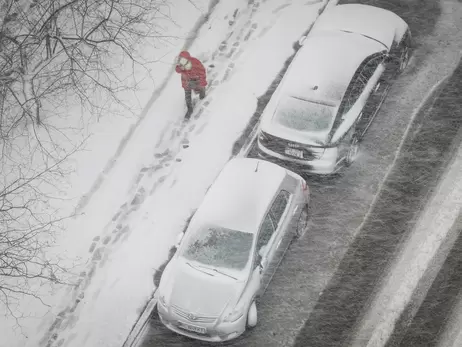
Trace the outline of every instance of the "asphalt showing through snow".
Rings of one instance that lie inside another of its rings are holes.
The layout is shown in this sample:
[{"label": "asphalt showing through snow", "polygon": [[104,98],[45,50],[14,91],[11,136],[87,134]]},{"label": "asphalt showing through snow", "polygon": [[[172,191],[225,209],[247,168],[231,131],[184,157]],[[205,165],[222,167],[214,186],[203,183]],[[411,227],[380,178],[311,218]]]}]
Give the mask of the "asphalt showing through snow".
[{"label": "asphalt showing through snow", "polygon": [[[319,343],[307,335],[319,332],[324,336],[325,329],[331,329],[329,319],[339,328],[341,324],[352,325],[341,319],[342,314],[333,312],[344,302],[352,301],[350,287],[340,288],[340,279],[351,273],[345,266],[351,257],[347,251],[351,243],[368,248],[364,241],[368,241],[372,247],[381,243],[373,237],[370,241],[364,237],[376,235],[371,233],[361,234],[358,241],[354,241],[356,234],[391,163],[413,112],[433,85],[439,81],[450,72],[458,55],[451,44],[453,37],[452,28],[439,28],[440,32],[435,34],[435,27],[440,11],[433,0],[426,0],[405,7],[397,6],[393,9],[400,15],[409,15],[407,19],[419,48],[407,73],[396,82],[376,119],[370,128],[362,144],[361,155],[356,163],[341,176],[333,180],[310,180],[313,205],[313,216],[309,230],[301,240],[293,244],[281,264],[265,294],[258,305],[259,323],[257,327],[236,340],[221,345],[231,346],[285,346],[292,345],[300,329],[308,318],[299,340],[298,346],[338,346],[338,344],[327,344],[342,335],[338,331],[326,337]],[[401,203],[419,203],[411,198],[414,193],[422,193],[418,173],[430,182],[438,171],[421,162],[414,166],[407,165],[406,170],[417,170],[408,173],[393,185],[394,190],[385,190],[390,196],[400,194],[411,194],[401,199]],[[169,331],[160,323],[154,311],[141,346],[205,346],[209,344],[183,337]],[[434,137],[427,135],[429,142],[416,147],[417,155],[428,151],[435,165],[443,164],[441,153],[443,148],[439,142],[433,142]],[[391,248],[401,233],[397,228],[380,237]],[[374,277],[374,268],[351,259],[351,264],[355,265],[357,274],[366,269]],[[389,201],[384,207],[388,216],[404,219],[400,211],[391,213],[390,206],[395,204]],[[415,183],[409,190],[400,186],[406,178],[413,177]],[[388,5],[375,1],[361,1],[369,4],[385,7],[401,1],[386,1]],[[349,314],[356,313],[355,309],[367,301],[360,296],[360,302],[352,305]],[[442,131],[446,129],[436,122],[433,131]],[[337,295],[346,294],[345,301],[338,297],[331,299],[335,290]],[[387,265],[385,260],[375,262],[379,267]],[[367,252],[368,256],[378,258],[376,253]],[[325,325],[317,321],[318,317],[325,319]],[[259,105],[260,110],[265,106],[263,100]],[[234,146],[236,152],[242,141]],[[424,134],[418,135],[411,132],[413,138]],[[412,211],[405,210],[408,217]],[[354,285],[355,281],[349,280],[349,284]],[[365,288],[365,299],[369,291]],[[431,69],[438,63],[438,69]],[[393,240],[387,242],[387,235]],[[350,305],[343,305],[349,311]],[[435,119],[426,117],[429,122]],[[411,152],[407,146],[406,154]]]},{"label": "asphalt showing through snow", "polygon": [[411,135],[405,143],[396,164],[379,195],[377,202],[341,263],[335,275],[322,295],[296,341],[295,346],[333,346],[348,345],[353,330],[375,289],[375,285],[388,266],[401,242],[413,228],[415,220],[451,157],[451,148],[462,123],[460,115],[462,84],[462,64],[457,70],[436,99],[433,107],[425,107],[419,114],[410,132]]},{"label": "asphalt showing through snow", "polygon": [[399,331],[394,333],[400,338],[389,339],[394,342],[387,343],[387,347],[424,347],[437,346],[442,334],[445,330],[449,317],[460,299],[458,296],[462,289],[462,213],[453,225],[455,232],[459,235],[441,268],[427,293],[425,298],[412,321],[403,333]]}]

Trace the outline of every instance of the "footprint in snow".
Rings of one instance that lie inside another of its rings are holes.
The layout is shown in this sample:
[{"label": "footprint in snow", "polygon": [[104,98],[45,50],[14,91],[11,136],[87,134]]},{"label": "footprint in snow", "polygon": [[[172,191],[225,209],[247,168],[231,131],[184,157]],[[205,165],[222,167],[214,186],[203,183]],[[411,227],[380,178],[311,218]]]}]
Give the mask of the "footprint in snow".
[{"label": "footprint in snow", "polygon": [[97,242],[93,242],[90,247],[89,249],[89,253],[91,253],[95,250]]},{"label": "footprint in snow", "polygon": [[100,260],[101,260],[103,253],[105,249],[105,247],[98,247],[93,254],[92,259],[92,261],[96,262]]}]

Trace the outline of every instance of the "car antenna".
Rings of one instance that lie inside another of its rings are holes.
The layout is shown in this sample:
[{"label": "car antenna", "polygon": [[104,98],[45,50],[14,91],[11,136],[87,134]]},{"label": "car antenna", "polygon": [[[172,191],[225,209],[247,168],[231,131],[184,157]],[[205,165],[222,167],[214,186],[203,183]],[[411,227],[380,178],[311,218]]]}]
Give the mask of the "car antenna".
[{"label": "car antenna", "polygon": [[257,161],[257,166],[256,164],[255,172],[259,171],[258,170],[260,161]]}]

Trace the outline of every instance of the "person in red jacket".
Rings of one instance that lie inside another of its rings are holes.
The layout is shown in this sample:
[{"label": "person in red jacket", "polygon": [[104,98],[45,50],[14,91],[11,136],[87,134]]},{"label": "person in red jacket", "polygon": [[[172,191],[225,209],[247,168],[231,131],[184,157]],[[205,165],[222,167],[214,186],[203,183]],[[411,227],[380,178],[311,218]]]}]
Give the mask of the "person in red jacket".
[{"label": "person in red jacket", "polygon": [[176,72],[182,75],[181,76],[182,86],[185,92],[185,98],[188,110],[187,117],[189,117],[193,111],[192,100],[192,91],[194,91],[200,95],[200,99],[205,99],[205,88],[207,85],[206,74],[206,70],[202,63],[198,59],[191,56],[190,53],[186,51],[182,51],[179,55],[177,62],[176,68]]}]

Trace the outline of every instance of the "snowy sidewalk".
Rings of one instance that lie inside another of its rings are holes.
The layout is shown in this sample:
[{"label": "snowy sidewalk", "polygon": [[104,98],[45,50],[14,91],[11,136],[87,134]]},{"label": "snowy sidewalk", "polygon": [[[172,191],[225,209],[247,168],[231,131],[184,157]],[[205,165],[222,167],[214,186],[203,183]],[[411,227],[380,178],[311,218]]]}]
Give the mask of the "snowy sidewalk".
[{"label": "snowy sidewalk", "polygon": [[73,237],[69,237],[64,248],[89,257],[86,267],[82,269],[80,286],[63,293],[63,302],[45,317],[39,329],[43,338],[40,344],[36,339],[29,339],[28,346],[92,347],[103,346],[114,347],[122,344],[154,289],[152,275],[166,259],[169,250],[190,214],[200,203],[207,189],[230,156],[232,145],[245,128],[257,104],[257,97],[266,91],[288,56],[293,53],[292,45],[316,18],[327,1],[292,2],[287,0],[283,5],[279,0],[254,1],[241,0],[220,2],[214,10],[214,20],[200,31],[190,51],[204,61],[207,66],[214,66],[208,71],[212,86],[202,108],[182,130],[177,126],[184,114],[183,92],[179,87],[178,75],[170,80],[146,117],[142,126],[136,129],[124,152],[118,159],[111,173],[88,203],[82,216],[72,225]]}]

